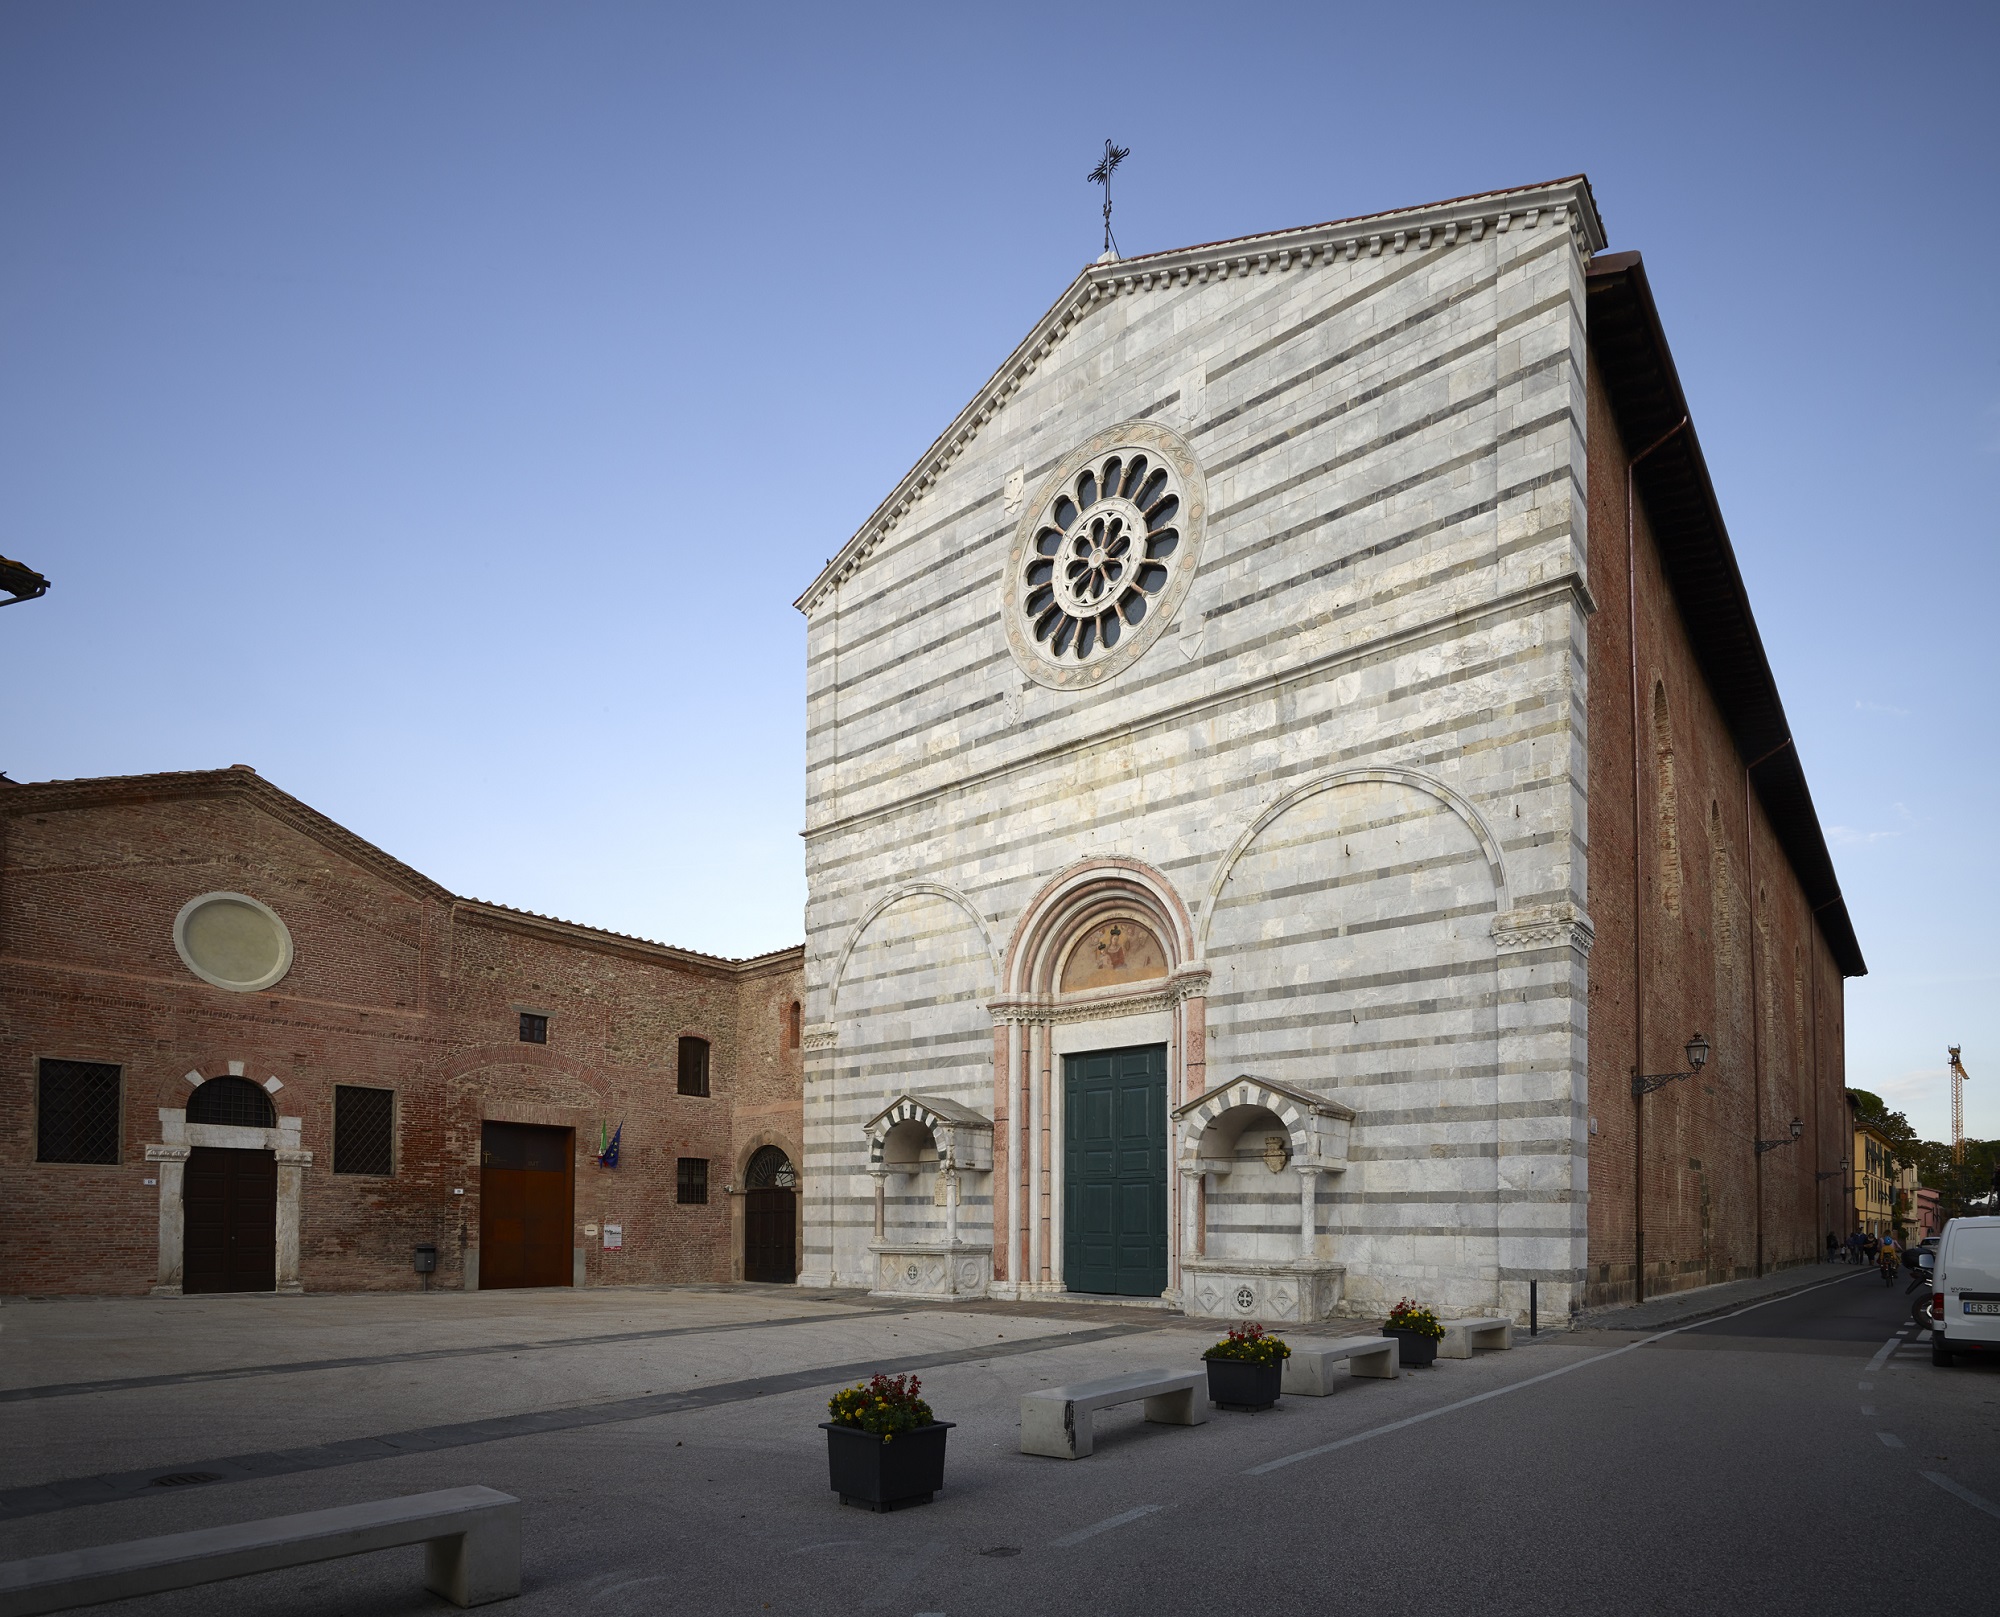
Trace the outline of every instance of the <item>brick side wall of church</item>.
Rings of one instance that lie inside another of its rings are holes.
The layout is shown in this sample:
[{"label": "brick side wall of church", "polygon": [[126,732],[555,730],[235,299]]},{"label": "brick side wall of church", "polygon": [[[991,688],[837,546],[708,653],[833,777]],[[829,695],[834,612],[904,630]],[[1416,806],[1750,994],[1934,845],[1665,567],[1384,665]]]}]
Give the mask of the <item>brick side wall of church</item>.
[{"label": "brick side wall of church", "polygon": [[[147,1292],[157,1280],[160,1197],[144,1146],[161,1138],[160,1110],[186,1107],[189,1070],[216,1077],[238,1060],[252,1079],[279,1078],[278,1115],[300,1118],[307,1151],[299,1270],[307,1290],[413,1289],[412,1246],[439,1246],[438,1285],[459,1286],[479,1237],[480,1132],[483,1118],[571,1128],[576,1152],[573,1241],[590,1284],[729,1279],[737,1266],[727,1184],[736,1166],[739,1105],[759,1119],[783,1111],[785,1078],[799,1069],[774,1006],[800,993],[795,955],[748,973],[712,968],[412,891],[284,822],[242,792],[70,798],[22,786],[0,808],[0,1201],[0,1293]],[[205,985],[189,973],[172,945],[173,916],[189,897],[219,888],[256,896],[283,916],[297,946],[293,968],[269,993],[239,994]],[[43,1056],[109,1062],[123,1068],[119,1162],[100,1165],[36,1161],[36,1070]],[[333,1090],[342,1083],[396,1092],[395,1171],[383,1177],[333,1173]],[[676,1047],[683,1032],[711,1041],[709,1097],[676,1093]],[[707,1206],[676,1202],[676,1162],[685,1155],[710,1161]],[[624,1123],[618,1169],[596,1166],[599,1133]],[[519,1040],[520,1008],[550,1016],[546,1046]],[[624,1249],[608,1254],[583,1224],[622,1223]],[[793,1138],[800,1092],[792,1077]]]},{"label": "brick side wall of church", "polygon": [[[1644,1257],[1648,1295],[1752,1274],[1758,1261],[1758,1138],[1787,1138],[1794,1115],[1806,1125],[1805,1138],[1762,1157],[1763,1260],[1768,1268],[1811,1260],[1829,1228],[1842,1229],[1839,1179],[1814,1180],[1843,1155],[1843,982],[1754,792],[1746,860],[1744,764],[1700,672],[1665,579],[1642,503],[1637,509],[1640,782],[1637,851],[1644,881],[1635,898],[1631,696],[1625,542],[1627,453],[1593,368],[1590,395],[1590,579],[1600,607],[1589,628],[1589,911],[1595,926],[1589,985],[1589,1304],[1626,1300],[1633,1296],[1639,1214],[1634,1172],[1643,1172]],[[1686,1040],[1699,1029],[1713,1048],[1702,1074],[1633,1101],[1629,1074],[1682,1070]],[[1635,928],[1643,951],[1644,1051],[1634,1047]],[[1752,1024],[1749,870],[1756,880],[1756,1023]],[[1636,1160],[1639,1107],[1644,1107],[1644,1164]]]}]

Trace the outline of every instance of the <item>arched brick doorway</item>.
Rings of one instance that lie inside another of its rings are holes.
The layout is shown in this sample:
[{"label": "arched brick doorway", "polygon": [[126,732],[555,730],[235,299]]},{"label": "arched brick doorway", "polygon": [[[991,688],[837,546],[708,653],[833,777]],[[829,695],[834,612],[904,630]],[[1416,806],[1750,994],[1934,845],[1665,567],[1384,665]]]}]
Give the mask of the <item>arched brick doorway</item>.
[{"label": "arched brick doorway", "polygon": [[745,1173],[745,1219],[744,1280],[791,1284],[797,1276],[796,1220],[796,1171],[785,1151],[774,1145],[765,1145],[752,1155]]}]

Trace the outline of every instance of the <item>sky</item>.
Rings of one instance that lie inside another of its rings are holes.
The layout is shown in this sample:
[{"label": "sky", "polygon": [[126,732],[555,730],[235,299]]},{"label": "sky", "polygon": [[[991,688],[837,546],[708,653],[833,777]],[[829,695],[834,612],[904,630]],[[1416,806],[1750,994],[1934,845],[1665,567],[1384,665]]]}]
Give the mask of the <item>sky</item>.
[{"label": "sky", "polygon": [[1108,135],[1132,149],[1115,187],[1118,243],[1131,254],[1587,172],[1615,250],[1642,249],[1870,971],[1848,986],[1848,1072],[1937,1138],[1949,1128],[1944,1046],[1964,1045],[1968,1133],[2000,1137],[1995,601],[1999,478],[2000,10],[1988,5],[1347,5],[675,6],[601,3],[239,4],[8,0],[0,30],[0,544],[55,580],[44,600],[0,610],[0,769],[20,781],[244,764],[457,892],[731,956],[787,946],[802,937],[803,621],[790,604],[1101,244],[1091,167]]}]

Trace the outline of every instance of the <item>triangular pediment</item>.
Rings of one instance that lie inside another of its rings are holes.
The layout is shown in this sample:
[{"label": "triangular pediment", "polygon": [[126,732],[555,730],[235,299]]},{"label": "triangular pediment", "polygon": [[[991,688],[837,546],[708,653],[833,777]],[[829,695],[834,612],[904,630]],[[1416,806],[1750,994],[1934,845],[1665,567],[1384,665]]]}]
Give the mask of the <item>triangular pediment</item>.
[{"label": "triangular pediment", "polygon": [[1578,175],[1547,183],[1091,264],[1073,281],[794,604],[810,617],[831,590],[857,570],[1032,375],[1054,355],[1072,330],[1120,297],[1169,295],[1219,279],[1282,274],[1340,260],[1428,251],[1463,239],[1478,240],[1489,230],[1559,226],[1570,232],[1585,257],[1607,244],[1586,177]]}]

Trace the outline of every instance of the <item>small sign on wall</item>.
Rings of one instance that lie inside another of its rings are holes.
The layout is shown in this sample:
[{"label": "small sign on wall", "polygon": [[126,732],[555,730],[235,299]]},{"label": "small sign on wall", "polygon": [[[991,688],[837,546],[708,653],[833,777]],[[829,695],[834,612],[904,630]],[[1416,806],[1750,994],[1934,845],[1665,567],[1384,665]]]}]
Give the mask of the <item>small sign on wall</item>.
[{"label": "small sign on wall", "polygon": [[622,1225],[606,1223],[603,1228],[603,1250],[608,1251],[622,1250],[623,1240]]}]

